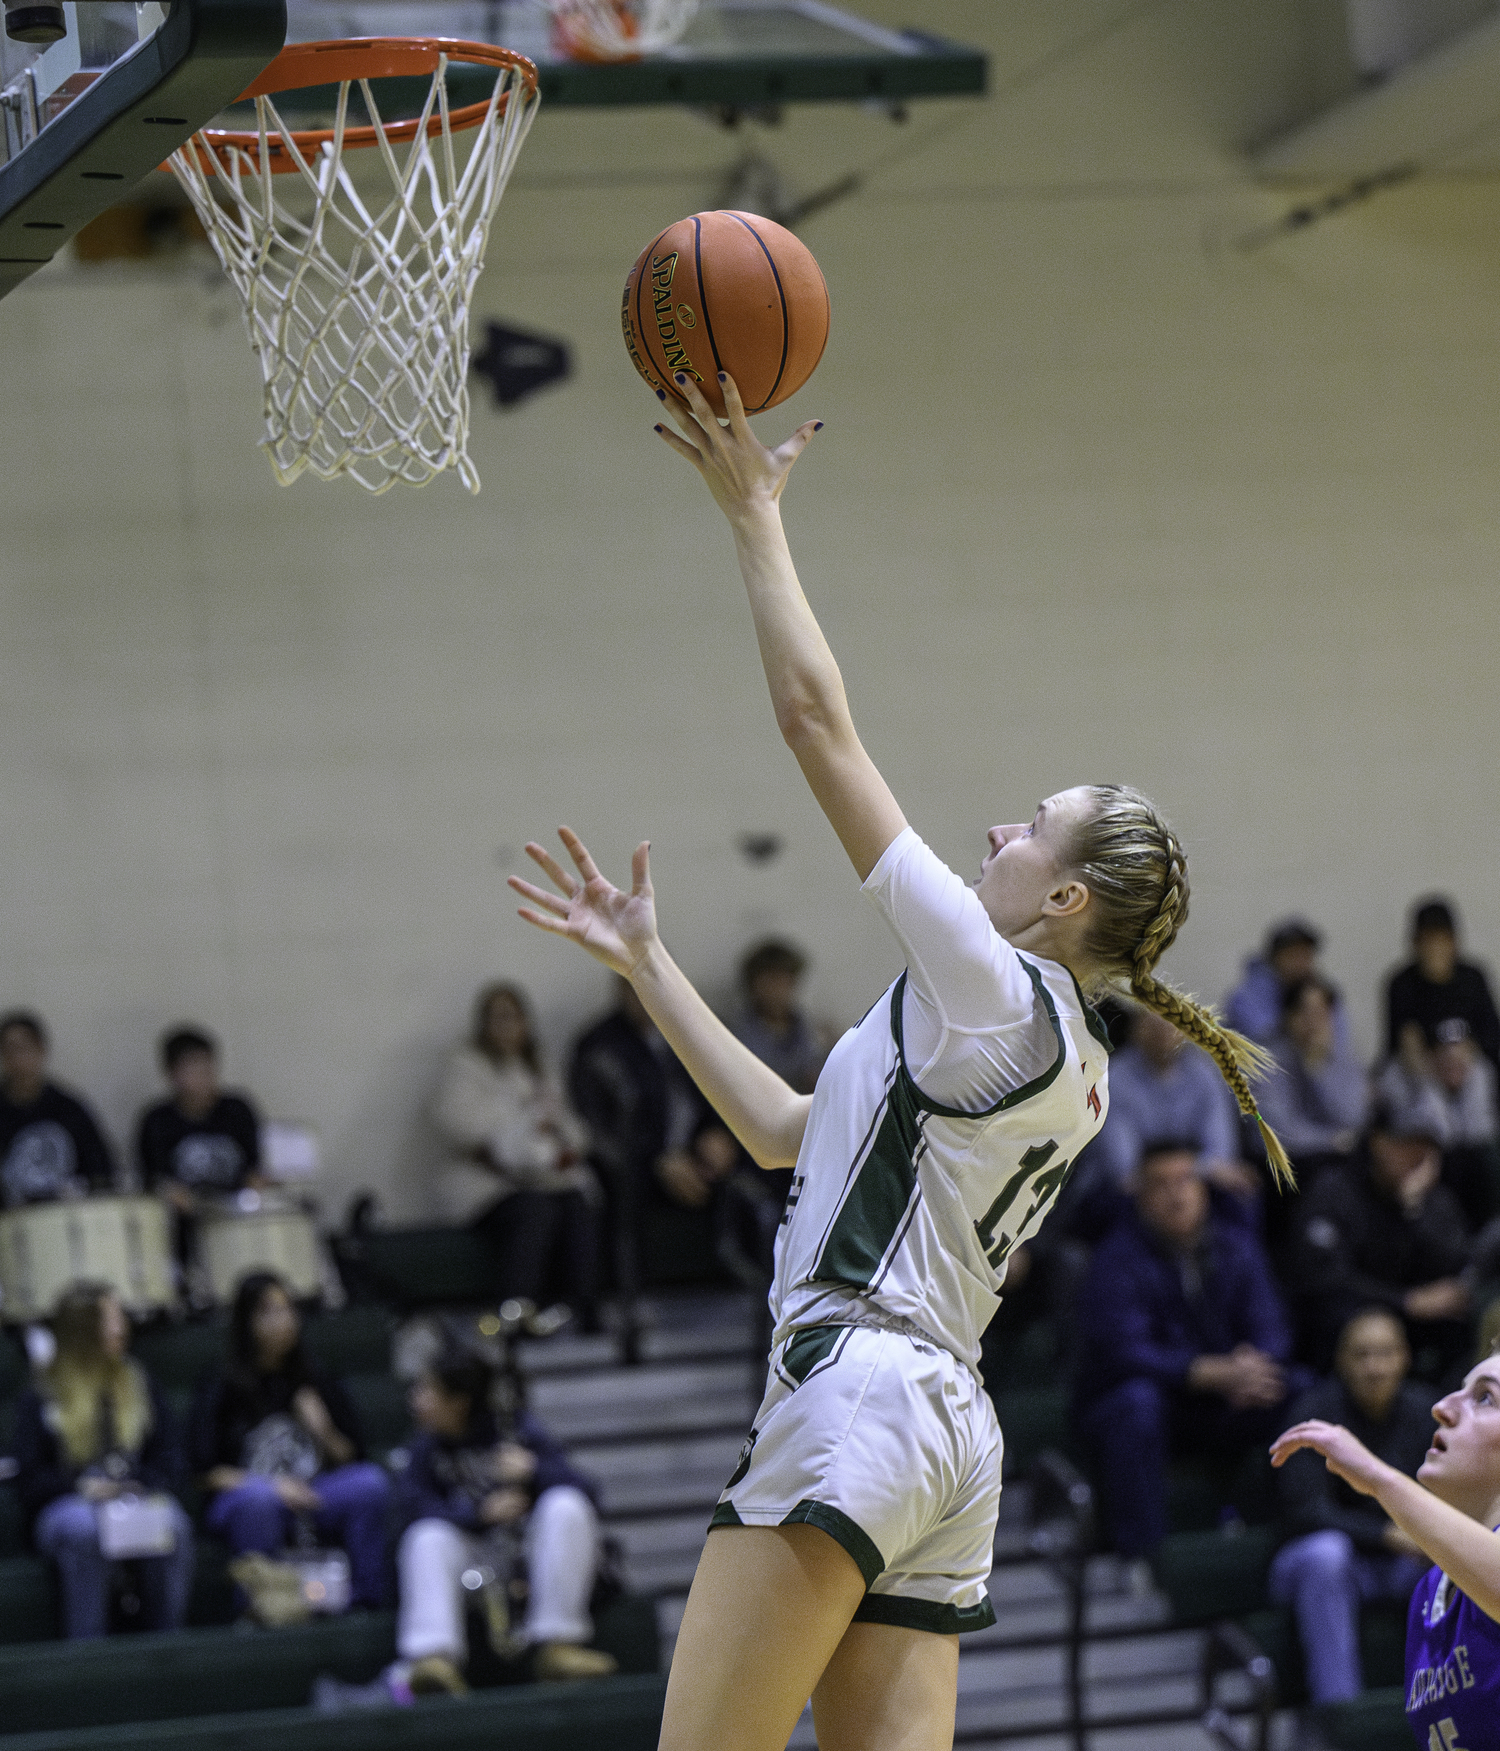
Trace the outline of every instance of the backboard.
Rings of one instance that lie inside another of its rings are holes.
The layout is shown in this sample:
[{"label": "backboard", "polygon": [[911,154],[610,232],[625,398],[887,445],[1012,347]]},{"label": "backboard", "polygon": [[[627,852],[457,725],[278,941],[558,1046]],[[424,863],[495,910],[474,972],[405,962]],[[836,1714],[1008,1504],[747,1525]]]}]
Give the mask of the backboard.
[{"label": "backboard", "polygon": [[[898,110],[915,99],[982,94],[987,74],[984,54],[917,30],[893,31],[818,0],[705,0],[680,43],[628,63],[583,63],[565,58],[544,0],[64,0],[67,35],[47,48],[0,39],[0,298],[53,257],[83,226],[120,200],[201,126],[227,111],[285,43],[362,36],[438,35],[499,44],[529,56],[537,64],[544,107],[680,105],[704,109],[730,121],[742,114],[772,115],[786,104],[865,101]],[[297,94],[283,110],[296,125],[311,123],[332,108],[332,91],[316,87]],[[456,103],[487,96],[483,72],[459,68],[450,81]]]},{"label": "backboard", "polygon": [[408,0],[290,0],[290,41],[336,36],[439,34],[497,43],[528,56],[538,67],[543,107],[683,105],[729,112],[759,111],[785,104],[833,101],[876,101],[894,105],[937,96],[981,95],[986,88],[985,54],[915,29],[895,31],[818,0],[705,0],[679,43],[636,61],[591,63],[568,60],[560,51],[551,17],[540,0],[469,0],[439,4]]},{"label": "backboard", "polygon": [[116,201],[239,94],[281,49],[286,35],[286,0],[66,0],[67,35],[47,48],[0,40],[0,297],[46,263],[77,231]]}]

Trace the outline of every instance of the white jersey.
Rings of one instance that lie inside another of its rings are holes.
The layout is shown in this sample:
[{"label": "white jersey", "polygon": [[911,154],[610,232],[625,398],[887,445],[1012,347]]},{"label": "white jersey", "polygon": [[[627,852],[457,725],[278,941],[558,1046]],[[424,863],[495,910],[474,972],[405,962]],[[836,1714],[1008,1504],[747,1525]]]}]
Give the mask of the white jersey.
[{"label": "white jersey", "polygon": [[837,1323],[917,1332],[973,1365],[1002,1287],[1009,1252],[1037,1231],[1081,1149],[1098,1132],[1107,1109],[1107,1034],[1066,967],[1018,952],[997,933],[977,895],[908,828],[889,846],[863,885],[898,936],[908,968],[831,1054],[818,1080],[777,1246],[771,1301],[777,1347],[798,1329]]}]

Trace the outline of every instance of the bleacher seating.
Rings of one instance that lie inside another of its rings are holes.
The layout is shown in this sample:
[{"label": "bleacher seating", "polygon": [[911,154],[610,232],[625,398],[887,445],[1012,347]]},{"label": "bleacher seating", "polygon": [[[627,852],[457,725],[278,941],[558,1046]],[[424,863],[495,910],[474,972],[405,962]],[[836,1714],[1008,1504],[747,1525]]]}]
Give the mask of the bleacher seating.
[{"label": "bleacher seating", "polygon": [[[598,1613],[596,1643],[618,1659],[622,1676],[585,1687],[521,1685],[526,1668],[492,1656],[474,1619],[470,1673],[477,1690],[459,1703],[425,1700],[410,1708],[325,1716],[307,1706],[315,1678],[326,1674],[350,1684],[368,1683],[395,1657],[393,1613],[359,1613],[271,1631],[237,1625],[226,1547],[200,1532],[189,1629],[175,1635],[123,1634],[83,1645],[59,1640],[57,1587],[51,1566],[31,1553],[14,1484],[0,1481],[0,1737],[8,1751],[61,1751],[61,1746],[177,1747],[184,1751],[263,1746],[269,1734],[286,1751],[442,1745],[446,1749],[504,1743],[514,1751],[561,1751],[608,1724],[611,1745],[655,1747],[661,1704],[659,1638],[653,1601],[626,1593]],[[319,1365],[342,1376],[359,1413],[373,1457],[384,1459],[411,1432],[405,1390],[389,1366],[396,1313],[384,1304],[366,1304],[306,1320],[304,1341]],[[227,1332],[222,1317],[150,1326],[137,1335],[134,1351],[161,1381],[173,1408],[184,1414],[200,1379],[222,1364]],[[10,1333],[0,1333],[0,1433],[8,1439],[13,1401],[27,1379],[23,1353]]]},{"label": "bleacher seating", "polygon": [[[1307,1701],[1301,1654],[1290,1609],[1273,1605],[1266,1592],[1267,1572],[1278,1545],[1272,1475],[1264,1456],[1255,1454],[1235,1465],[1220,1467],[1199,1459],[1174,1462],[1168,1482],[1169,1535],[1151,1559],[1154,1581],[1170,1608],[1169,1628],[1200,1630],[1224,1622],[1238,1624],[1273,1662],[1281,1705],[1300,1706]],[[1087,1463],[1071,1434],[1066,1373],[1056,1328],[1045,1319],[986,1344],[985,1375],[1005,1437],[1006,1479],[1026,1477],[1043,1451],[1059,1451],[1075,1464]],[[1322,1722],[1330,1744],[1372,1751],[1409,1744],[1400,1691],[1404,1642],[1404,1613],[1392,1606],[1368,1606],[1362,1617],[1362,1658],[1370,1693],[1356,1702],[1323,1711]]]},{"label": "bleacher seating", "polygon": [[[202,1537],[189,1629],[178,1637],[129,1634],[82,1646],[57,1641],[57,1594],[49,1567],[29,1553],[12,1485],[0,1484],[0,1745],[4,1751],[137,1751],[261,1751],[268,1734],[286,1751],[370,1751],[435,1745],[532,1751],[591,1743],[654,1746],[662,1698],[656,1601],[627,1595],[599,1616],[599,1641],[621,1660],[621,1677],[578,1688],[525,1686],[475,1638],[470,1670],[477,1691],[459,1702],[425,1700],[412,1708],[324,1716],[307,1706],[313,1680],[324,1672],[353,1685],[370,1680],[394,1655],[390,1614],[361,1614],[274,1631],[232,1627],[234,1604],[223,1545]],[[733,1334],[707,1334],[692,1321],[648,1336],[644,1367],[621,1371],[609,1339],[572,1339],[560,1364],[555,1343],[522,1345],[535,1409],[601,1478],[631,1577],[648,1591],[680,1596],[701,1543],[703,1525],[758,1393],[760,1371],[743,1346],[754,1337],[747,1313]],[[1201,1463],[1175,1466],[1169,1495],[1172,1532],[1154,1559],[1159,1612],[1138,1633],[1193,1633],[1223,1621],[1239,1625],[1271,1657],[1284,1704],[1303,1700],[1300,1656],[1290,1614],[1267,1601],[1264,1577],[1276,1544],[1266,1474],[1251,1464],[1225,1474]],[[1065,1370],[1057,1330],[1044,1321],[1011,1334],[986,1357],[987,1377],[1006,1437],[1006,1474],[1013,1486],[1049,1447],[1072,1455]],[[383,1459],[409,1433],[405,1393],[389,1369],[398,1308],[372,1301],[306,1321],[306,1342],[320,1363],[343,1376],[362,1416],[373,1453]],[[1367,1677],[1382,1688],[1323,1716],[1330,1745],[1366,1751],[1407,1744],[1400,1689],[1401,1625],[1397,1613],[1367,1612],[1364,1645]],[[224,1354],[224,1323],[212,1319],[146,1329],[135,1348],[180,1407]],[[0,1428],[25,1375],[24,1360],[12,1337],[0,1336]],[[1126,1616],[1109,1629],[1104,1634],[1134,1633]]]},{"label": "bleacher seating", "polygon": [[307,1707],[25,1733],[0,1738],[7,1751],[263,1751],[271,1743],[280,1751],[496,1751],[578,1751],[582,1745],[609,1746],[611,1751],[654,1751],[659,1735],[665,1678],[654,1674],[603,1680],[586,1686],[546,1685],[481,1693],[460,1699],[429,1698],[412,1707],[323,1715]]}]

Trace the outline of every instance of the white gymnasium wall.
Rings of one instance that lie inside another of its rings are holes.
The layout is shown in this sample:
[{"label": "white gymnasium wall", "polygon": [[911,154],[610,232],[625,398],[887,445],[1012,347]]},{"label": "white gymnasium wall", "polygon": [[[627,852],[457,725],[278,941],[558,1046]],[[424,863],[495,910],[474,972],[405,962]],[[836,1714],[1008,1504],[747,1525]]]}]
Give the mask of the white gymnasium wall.
[{"label": "white gymnasium wall", "polygon": [[[209,271],[53,269],[0,308],[0,375],[9,435],[0,472],[0,685],[5,817],[0,839],[0,1001],[38,1005],[55,1028],[57,1070],[93,1096],[118,1136],[154,1085],[152,1044],[163,1023],[192,1016],[224,1035],[231,1078],[323,1134],[330,1208],[367,1183],[400,1215],[421,1210],[422,1102],[480,980],[506,973],[531,987],[555,1048],[607,995],[603,971],[515,922],[503,880],[524,837],[571,820],[618,872],[637,836],[651,837],[665,929],[690,972],[723,997],[739,950],[771,928],[811,945],[813,1007],[844,1022],[860,1014],[896,965],[771,724],[727,535],[696,480],[651,437],[656,408],[625,362],[615,314],[624,268],[666,219],[714,203],[740,141],[671,111],[541,117],[502,216],[478,308],[571,340],[576,377],[508,416],[477,408],[478,500],[449,483],[380,498],[309,480],[283,492],[258,454],[258,385],[235,310]],[[788,490],[790,534],[870,745],[920,829],[962,869],[977,865],[984,827],[1079,779],[1124,777],[1161,799],[1193,855],[1194,918],[1168,970],[1216,996],[1271,917],[1295,907],[1322,921],[1364,1045],[1409,898],[1434,885],[1457,895],[1480,953],[1500,954],[1495,757],[1498,195],[1488,182],[1413,184],[1299,237],[1246,254],[1230,242],[1287,204],[1245,180],[1237,147],[1306,106],[1321,47],[1294,0],[1175,0],[1153,7],[953,4],[926,7],[923,22],[991,45],[1000,96],[917,111],[904,132],[859,111],[802,112],[759,142],[803,190],[888,153],[861,193],[805,225],[833,289],[833,340],[814,384],[763,428],[818,414],[829,423]],[[747,829],[784,835],[783,858],[757,869],[734,848]],[[913,8],[883,0],[864,9],[899,23]]]}]

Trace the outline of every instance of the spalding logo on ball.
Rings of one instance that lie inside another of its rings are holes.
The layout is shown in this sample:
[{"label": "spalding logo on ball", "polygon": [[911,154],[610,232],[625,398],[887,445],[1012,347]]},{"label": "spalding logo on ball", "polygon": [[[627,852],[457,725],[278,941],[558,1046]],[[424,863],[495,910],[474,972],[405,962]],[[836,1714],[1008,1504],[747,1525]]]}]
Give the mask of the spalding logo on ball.
[{"label": "spalding logo on ball", "polygon": [[734,379],[748,413],[778,406],[808,380],[822,356],[828,335],[829,299],[823,276],[811,252],[789,230],[760,216],[735,210],[695,214],[668,227],[641,253],[627,279],[621,308],[625,344],[635,367],[650,386],[676,396],[674,377],[679,371],[693,378],[710,406],[722,416],[725,406],[717,375],[722,371]]}]

